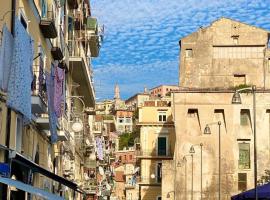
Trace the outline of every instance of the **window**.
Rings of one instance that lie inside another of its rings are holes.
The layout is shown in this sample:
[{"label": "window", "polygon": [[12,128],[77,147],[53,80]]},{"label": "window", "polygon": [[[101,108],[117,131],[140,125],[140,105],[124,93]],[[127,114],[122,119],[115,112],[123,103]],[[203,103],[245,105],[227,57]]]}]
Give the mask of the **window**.
[{"label": "window", "polygon": [[189,58],[193,57],[193,50],[191,49],[186,49],[185,52],[185,57]]},{"label": "window", "polygon": [[268,72],[270,72],[270,58],[268,58]]},{"label": "window", "polygon": [[158,121],[161,122],[165,122],[167,120],[166,116],[166,112],[165,111],[163,112],[159,112],[158,115]]},{"label": "window", "polygon": [[245,191],[247,188],[247,174],[245,173],[238,173],[238,190],[241,191]]},{"label": "window", "polygon": [[119,118],[118,121],[119,123],[123,123],[124,121],[124,119],[123,118]]},{"label": "window", "polygon": [[132,155],[129,155],[129,159],[131,162],[132,158]]},{"label": "window", "polygon": [[233,44],[238,45],[238,36],[232,36]]},{"label": "window", "polygon": [[166,156],[167,154],[167,138],[165,137],[158,137],[157,152],[158,156]]},{"label": "window", "polygon": [[240,125],[244,126],[249,125],[249,121],[250,113],[248,109],[241,109],[240,114]]},{"label": "window", "polygon": [[161,200],[162,199],[161,196],[157,196],[156,199],[157,200]]},{"label": "window", "polygon": [[246,75],[244,74],[235,74],[234,77],[234,86],[245,85],[246,83]]},{"label": "window", "polygon": [[250,169],[250,144],[248,143],[239,143],[239,158],[238,165],[239,169]]},{"label": "window", "polygon": [[198,109],[188,109],[188,117],[192,117],[192,118],[197,116],[198,114]]},{"label": "window", "polygon": [[40,0],[41,10],[41,16],[42,18],[46,18],[47,16],[47,0]]},{"label": "window", "polygon": [[161,183],[162,179],[162,163],[157,163],[156,174],[158,184],[159,183]]},{"label": "window", "polygon": [[126,118],[126,123],[131,123],[131,118],[129,117]]}]

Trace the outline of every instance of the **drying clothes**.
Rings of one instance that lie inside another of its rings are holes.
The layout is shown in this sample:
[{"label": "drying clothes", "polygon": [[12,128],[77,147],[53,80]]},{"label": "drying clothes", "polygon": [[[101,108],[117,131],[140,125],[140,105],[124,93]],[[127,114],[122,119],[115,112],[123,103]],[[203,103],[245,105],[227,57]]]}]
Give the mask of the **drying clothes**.
[{"label": "drying clothes", "polygon": [[46,72],[45,71],[46,79],[47,94],[48,100],[48,107],[49,121],[51,137],[51,141],[52,143],[56,143],[58,138],[57,131],[57,118],[54,109],[54,78],[50,73]]},{"label": "drying clothes", "polygon": [[58,67],[55,67],[54,70],[54,109],[57,117],[59,118],[62,114],[62,107],[64,95],[63,88],[64,79],[65,75],[65,70]]},{"label": "drying clothes", "polygon": [[33,77],[32,71],[33,53],[33,42],[24,27],[18,19],[15,19],[15,30],[14,47],[11,64],[10,74],[8,82],[7,99],[7,105],[11,108],[23,114],[24,120],[25,123],[29,123],[32,117],[31,110],[31,84]]},{"label": "drying clothes", "polygon": [[2,34],[2,44],[0,48],[0,89],[4,91],[5,92],[7,92],[8,82],[9,75],[10,73],[11,65],[14,43],[14,39],[12,35],[9,31],[5,24],[3,27]]},{"label": "drying clothes", "polygon": [[103,146],[101,138],[97,137],[96,140],[97,154],[97,156],[99,160],[103,160]]}]

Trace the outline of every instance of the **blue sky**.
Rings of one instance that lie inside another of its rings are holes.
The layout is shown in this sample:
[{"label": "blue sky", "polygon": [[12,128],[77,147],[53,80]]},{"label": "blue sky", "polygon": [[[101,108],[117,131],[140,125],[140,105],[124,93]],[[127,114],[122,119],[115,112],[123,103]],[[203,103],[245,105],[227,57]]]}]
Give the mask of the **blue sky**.
[{"label": "blue sky", "polygon": [[178,42],[180,38],[195,31],[201,26],[207,26],[213,21],[223,16],[244,22],[253,25],[270,30],[270,0],[91,0],[92,15],[98,18],[100,24],[104,24],[105,28],[105,39],[100,52],[100,56],[93,60],[96,94],[98,100],[109,98],[113,98],[113,90],[115,82],[119,84],[122,98],[127,98],[138,92],[143,91],[144,86],[150,88],[162,84],[178,84],[179,47]]}]

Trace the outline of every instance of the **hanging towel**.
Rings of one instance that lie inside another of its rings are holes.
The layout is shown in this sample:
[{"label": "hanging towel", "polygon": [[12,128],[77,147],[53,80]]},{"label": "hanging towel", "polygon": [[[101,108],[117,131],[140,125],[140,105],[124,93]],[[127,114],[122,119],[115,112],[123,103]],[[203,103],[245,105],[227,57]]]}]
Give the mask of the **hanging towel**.
[{"label": "hanging towel", "polygon": [[103,147],[101,138],[97,137],[96,140],[97,152],[97,156],[99,160],[103,160]]},{"label": "hanging towel", "polygon": [[50,73],[46,72],[45,71],[46,79],[47,96],[48,98],[48,107],[49,121],[51,137],[51,141],[52,143],[56,143],[58,138],[57,131],[57,118],[54,109],[54,78]]},{"label": "hanging towel", "polygon": [[65,70],[62,69],[58,67],[55,67],[54,72],[55,72],[54,75],[54,108],[56,115],[58,118],[62,115],[62,111],[63,97],[63,83],[65,75]]},{"label": "hanging towel", "polygon": [[31,85],[33,77],[32,71],[33,53],[33,42],[24,27],[18,19],[15,19],[15,28],[14,49],[11,64],[10,74],[8,82],[7,96],[7,105],[11,108],[19,112],[23,115],[24,119],[24,123],[29,123],[31,119],[32,114],[31,113]]},{"label": "hanging towel", "polygon": [[12,35],[8,29],[5,24],[4,24],[2,32],[3,32],[2,37],[2,44],[0,48],[0,89],[5,92],[7,92],[8,82],[9,75],[10,73],[13,50],[14,43],[14,39]]}]

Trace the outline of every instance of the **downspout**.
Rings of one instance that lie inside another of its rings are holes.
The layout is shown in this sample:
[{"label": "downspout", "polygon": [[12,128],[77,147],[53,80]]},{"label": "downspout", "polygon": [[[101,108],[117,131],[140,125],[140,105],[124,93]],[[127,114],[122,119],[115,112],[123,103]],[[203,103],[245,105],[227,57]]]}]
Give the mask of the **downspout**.
[{"label": "downspout", "polygon": [[[7,108],[6,123],[6,133],[5,144],[8,149],[10,146],[10,136],[11,118],[11,109],[9,108]],[[12,0],[11,5],[11,10],[12,14],[11,15],[11,33],[13,36],[14,37],[15,30],[15,26],[16,8],[16,0]],[[5,163],[9,163],[10,167],[10,176],[11,174],[11,163],[9,159],[9,151],[5,151],[4,157],[4,161]],[[3,185],[3,193],[2,195],[3,199],[8,199],[8,189],[7,185]]]},{"label": "downspout", "polygon": [[[5,144],[8,149],[10,146],[10,134],[11,118],[11,109],[9,108],[7,108],[6,125],[6,137]],[[11,22],[11,33],[13,36],[14,38],[15,30],[15,26],[16,4],[16,0],[12,0],[12,6],[11,4],[12,9]],[[5,153],[5,162],[9,162],[9,153],[7,150]]]}]

